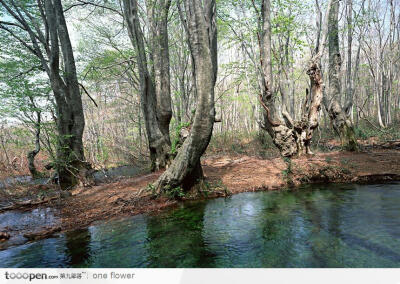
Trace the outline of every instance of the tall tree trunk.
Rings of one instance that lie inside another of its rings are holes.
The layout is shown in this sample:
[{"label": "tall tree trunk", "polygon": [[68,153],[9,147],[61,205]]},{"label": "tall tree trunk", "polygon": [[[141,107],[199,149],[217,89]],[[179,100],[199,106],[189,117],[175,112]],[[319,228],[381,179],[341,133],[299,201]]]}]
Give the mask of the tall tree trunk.
[{"label": "tall tree trunk", "polygon": [[382,67],[383,61],[382,55],[379,56],[380,60],[377,64],[377,77],[378,75],[377,82],[376,99],[377,113],[377,117],[379,125],[381,128],[385,128],[382,117],[382,104],[381,104],[383,93],[384,76],[384,72]]},{"label": "tall tree trunk", "polygon": [[346,78],[346,90],[345,109],[346,115],[349,116],[350,120],[353,121],[353,117],[352,113],[353,107],[353,92],[352,87],[353,89],[352,74],[352,40],[353,34],[352,13],[352,0],[346,0],[346,7],[347,29],[347,55]]},{"label": "tall tree trunk", "polygon": [[340,103],[340,93],[341,95],[340,79],[341,57],[339,47],[339,35],[338,25],[339,5],[339,1],[334,1],[331,8],[328,19],[329,62],[329,82],[328,97],[324,101],[325,108],[326,108],[332,123],[334,129],[339,136],[342,144],[347,149],[351,151],[356,151],[358,148],[353,126],[346,114]]},{"label": "tall tree trunk", "polygon": [[190,133],[179,150],[177,155],[170,166],[159,178],[154,185],[158,193],[178,187],[188,190],[203,177],[200,159],[207,147],[211,137],[215,118],[214,95],[214,89],[217,73],[217,48],[216,13],[215,0],[206,0],[202,2],[195,0],[185,0],[186,21],[188,25],[189,40],[190,48],[194,62],[195,84],[197,95],[197,104],[193,122]]},{"label": "tall tree trunk", "polygon": [[151,162],[151,167],[152,171],[168,166],[171,157],[170,156],[171,145],[169,133],[169,125],[172,114],[171,106],[169,64],[169,56],[167,26],[168,15],[170,0],[150,1],[151,40],[153,53],[152,56],[154,63],[154,76],[150,75],[144,40],[144,36],[141,27],[138,14],[138,5],[137,0],[124,0],[124,15],[131,41],[137,52],[139,77],[140,81],[140,96],[143,115],[145,123]]},{"label": "tall tree trunk", "polygon": [[[261,8],[261,23],[258,25],[261,27],[260,44],[260,52],[261,74],[259,79],[259,83],[262,94],[260,97],[260,102],[263,107],[262,115],[263,119],[262,128],[267,131],[272,138],[274,143],[278,148],[283,156],[293,156],[298,152],[293,130],[285,125],[280,119],[276,108],[275,101],[273,86],[272,60],[271,29],[271,8],[269,0],[263,0]],[[280,92],[284,92],[282,88]]]},{"label": "tall tree trunk", "polygon": [[[52,88],[56,101],[58,138],[57,157],[55,165],[58,174],[59,184],[64,188],[77,184],[86,185],[91,183],[90,174],[91,165],[87,163],[85,159],[82,139],[85,123],[81,95],[78,82],[73,51],[64,16],[62,5],[60,0],[45,0],[45,8],[51,44],[48,52],[50,55],[50,66],[48,72]],[[60,75],[60,63],[59,46],[61,47],[63,66],[63,76]]]},{"label": "tall tree trunk", "polygon": [[172,0],[147,0],[151,35],[150,41],[153,61],[154,77],[156,100],[156,109],[157,119],[159,123],[159,127],[164,136],[169,140],[169,126],[172,115],[171,103],[170,78],[170,62],[169,57],[168,34],[167,26],[169,9]]},{"label": "tall tree trunk", "polygon": [[[1,5],[13,19],[18,27],[26,34],[26,40],[11,32],[10,34],[40,61],[41,67],[47,74],[56,101],[56,121],[58,133],[57,140],[57,151],[56,158],[52,166],[57,172],[60,185],[64,188],[69,188],[79,183],[84,185],[90,182],[89,175],[91,166],[85,161],[82,138],[85,123],[82,103],[72,47],[65,19],[61,0],[39,0],[31,5],[37,5],[38,10],[34,13],[30,13],[31,9],[26,9],[27,2],[21,1],[11,1],[10,3],[0,0]],[[63,64],[59,64],[62,59]],[[60,48],[62,53],[60,57]]]}]

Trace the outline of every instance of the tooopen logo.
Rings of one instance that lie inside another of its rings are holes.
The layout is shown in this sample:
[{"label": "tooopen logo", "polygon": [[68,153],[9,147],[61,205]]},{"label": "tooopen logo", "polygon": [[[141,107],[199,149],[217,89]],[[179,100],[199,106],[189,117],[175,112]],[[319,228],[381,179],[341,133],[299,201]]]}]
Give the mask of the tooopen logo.
[{"label": "tooopen logo", "polygon": [[31,281],[35,279],[48,279],[47,274],[45,273],[23,273],[19,272],[17,273],[13,273],[5,272],[5,277],[7,280],[22,279]]}]

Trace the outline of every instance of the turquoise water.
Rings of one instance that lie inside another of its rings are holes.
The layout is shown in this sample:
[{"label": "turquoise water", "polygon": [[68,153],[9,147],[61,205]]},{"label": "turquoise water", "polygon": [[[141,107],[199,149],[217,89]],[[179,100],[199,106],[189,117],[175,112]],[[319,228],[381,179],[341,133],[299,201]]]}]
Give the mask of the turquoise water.
[{"label": "turquoise water", "polygon": [[0,251],[0,267],[400,267],[400,183],[376,185],[319,185],[304,187],[294,191],[244,193],[225,198],[220,198],[206,201],[186,203],[155,216],[140,215],[121,220],[97,224],[86,229],[63,234],[58,238],[47,239]]}]

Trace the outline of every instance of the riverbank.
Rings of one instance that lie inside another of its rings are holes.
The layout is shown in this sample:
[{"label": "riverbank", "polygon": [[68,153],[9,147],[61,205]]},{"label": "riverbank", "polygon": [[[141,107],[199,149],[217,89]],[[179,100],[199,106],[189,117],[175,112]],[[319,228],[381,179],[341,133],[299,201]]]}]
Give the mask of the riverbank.
[{"label": "riverbank", "polygon": [[399,244],[400,226],[400,182],[367,184],[316,184],[300,186],[295,190],[264,191],[239,193],[226,198],[218,198],[182,203],[175,207],[163,211],[157,214],[143,214],[92,224],[90,227],[65,233],[58,238],[45,239],[40,241],[0,251],[0,261],[2,267],[93,268],[100,267],[163,268],[167,267],[188,268],[227,268],[231,267],[274,268],[296,267],[300,268],[377,267],[400,267],[400,248]]},{"label": "riverbank", "polygon": [[[288,160],[280,158],[263,159],[247,156],[217,156],[205,158],[202,162],[207,182],[203,186],[201,191],[194,190],[186,195],[183,199],[197,199],[218,197],[247,191],[274,190],[297,186],[304,183],[338,182],[342,183],[349,182],[355,183],[400,180],[400,151],[395,149],[370,149],[372,150],[357,153],[341,152],[318,153],[312,156]],[[71,195],[58,195],[54,189],[48,188],[51,198],[30,206],[19,206],[30,210],[36,207],[52,208],[57,220],[52,226],[30,228],[21,230],[11,230],[12,235],[26,235],[32,240],[49,237],[60,232],[86,227],[96,221],[105,221],[115,218],[143,213],[154,213],[170,206],[175,206],[181,202],[165,197],[154,199],[149,184],[155,181],[163,171],[130,178],[126,178],[115,182],[102,184],[88,188],[77,188],[71,191]],[[10,228],[1,228],[0,230],[6,230]]]}]

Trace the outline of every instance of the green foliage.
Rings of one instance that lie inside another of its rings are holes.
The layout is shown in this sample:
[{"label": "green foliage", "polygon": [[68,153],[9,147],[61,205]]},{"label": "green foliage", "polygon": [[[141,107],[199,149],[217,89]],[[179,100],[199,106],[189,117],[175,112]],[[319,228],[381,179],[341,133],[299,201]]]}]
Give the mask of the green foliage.
[{"label": "green foliage", "polygon": [[97,144],[98,152],[97,150],[96,156],[97,160],[102,164],[104,165],[109,158],[109,149],[105,143],[104,144],[104,139],[101,135],[98,139]]},{"label": "green foliage", "polygon": [[151,192],[154,197],[156,194],[156,190],[155,186],[151,183],[149,183],[146,188],[146,192],[147,191]]},{"label": "green foliage", "polygon": [[0,109],[0,115],[7,117],[17,118],[25,122],[31,121],[32,113],[38,111],[43,112],[48,111],[51,107],[51,102],[48,95],[50,91],[50,87],[48,81],[41,70],[35,66],[40,66],[38,60],[32,55],[13,42],[6,41],[5,48],[0,51],[0,98],[2,102]]},{"label": "green foliage", "polygon": [[233,143],[232,142],[231,147],[232,152],[239,153],[239,154],[243,154],[245,153],[245,149],[243,145],[241,143],[235,144],[237,143]]},{"label": "green foliage", "polygon": [[[205,182],[208,186],[207,188],[210,192],[211,191],[223,192],[225,196],[229,196],[233,194],[232,193],[222,181],[223,180],[217,180],[210,185],[209,183]],[[206,197],[208,196],[207,194]]]},{"label": "green foliage", "polygon": [[182,129],[190,126],[190,122],[182,122],[178,124],[177,124],[175,128],[174,129],[171,145],[171,154],[173,154],[173,155],[177,153],[177,150],[179,146],[180,140],[180,132]]},{"label": "green foliage", "polygon": [[177,187],[169,188],[165,188],[165,192],[167,196],[171,199],[183,199],[181,198],[185,197],[185,193],[183,189],[179,186]]},{"label": "green foliage", "polygon": [[286,157],[283,158],[283,159],[287,166],[287,168],[283,170],[282,169],[282,174],[285,181],[289,184],[293,183],[292,182],[291,175],[293,174],[292,161],[290,158]]},{"label": "green foliage", "polygon": [[361,127],[356,127],[355,130],[355,135],[360,138],[362,139],[366,139],[372,136],[374,136],[375,133],[369,129],[364,129]]},{"label": "green foliage", "polygon": [[[2,44],[0,52],[0,120],[8,122],[10,130],[14,132],[13,137],[17,137],[8,141],[8,150],[18,149],[22,152],[32,151],[34,138],[32,134],[37,128],[41,128],[42,144],[42,149],[46,151],[49,157],[54,157],[53,152],[56,144],[51,137],[55,134],[55,124],[53,120],[53,114],[55,115],[54,103],[48,78],[42,68],[41,63],[38,58],[29,51],[6,31],[0,28],[0,40]],[[30,41],[28,34],[26,32],[15,27],[11,27],[12,30],[21,40]],[[38,16],[34,10],[34,6],[28,5],[33,1],[25,1],[23,2],[18,2],[18,5],[27,5],[26,9],[34,16]],[[39,112],[41,117],[41,123],[38,125],[37,118]],[[8,16],[8,21],[13,21],[12,17]]]},{"label": "green foliage", "polygon": [[366,140],[370,138],[375,137],[382,141],[389,140],[395,140],[400,139],[400,133],[398,125],[394,124],[391,126],[385,129],[381,129],[375,126],[372,126],[370,122],[365,121],[361,121],[354,129],[355,134],[357,138],[361,139]]},{"label": "green foliage", "polygon": [[86,74],[85,80],[98,80],[107,78],[108,79],[123,74],[126,67],[133,62],[129,62],[129,59],[134,57],[134,53],[132,49],[127,49],[125,50],[105,50],[101,53],[97,54],[92,58],[88,58],[89,60],[82,73]]},{"label": "green foliage", "polygon": [[[213,188],[206,180],[202,179],[198,185],[197,184],[198,192],[201,194],[206,198],[210,197],[209,196],[209,194],[213,189]],[[220,180],[219,182],[222,184],[222,183]]]}]

